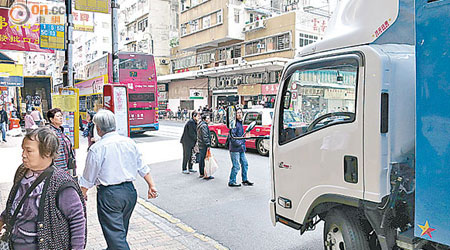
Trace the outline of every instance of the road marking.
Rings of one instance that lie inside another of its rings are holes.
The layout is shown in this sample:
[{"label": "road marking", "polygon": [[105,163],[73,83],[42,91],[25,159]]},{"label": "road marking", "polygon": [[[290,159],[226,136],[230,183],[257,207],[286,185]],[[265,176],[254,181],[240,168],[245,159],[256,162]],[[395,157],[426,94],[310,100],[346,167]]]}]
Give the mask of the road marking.
[{"label": "road marking", "polygon": [[182,221],[174,217],[160,208],[157,207],[149,202],[148,202],[141,198],[138,198],[137,202],[144,207],[153,213],[165,219],[169,222],[173,224],[181,229],[187,233],[191,234],[195,237],[211,245],[215,248],[219,250],[229,250],[229,249],[213,239],[205,235],[199,233],[194,229],[186,224],[181,222]]}]

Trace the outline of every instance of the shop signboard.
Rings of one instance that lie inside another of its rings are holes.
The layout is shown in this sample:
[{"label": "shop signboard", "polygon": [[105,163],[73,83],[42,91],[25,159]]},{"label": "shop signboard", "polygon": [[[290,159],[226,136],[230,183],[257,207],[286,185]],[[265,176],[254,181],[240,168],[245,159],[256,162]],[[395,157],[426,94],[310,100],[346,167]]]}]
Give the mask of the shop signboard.
[{"label": "shop signboard", "polygon": [[263,84],[261,89],[262,95],[276,95],[278,91],[279,84]]},{"label": "shop signboard", "polygon": [[324,89],[320,88],[308,88],[304,87],[306,88],[298,88],[298,94],[304,95],[307,96],[324,96]]},{"label": "shop signboard", "polygon": [[94,19],[93,14],[92,12],[74,11],[73,12],[73,21],[74,29],[75,31],[79,31],[94,32]]},{"label": "shop signboard", "polygon": [[79,149],[79,97],[79,90],[75,88],[61,88],[58,94],[52,94],[52,99],[53,107],[62,109],[63,116],[63,126],[65,135],[70,139],[74,149]]},{"label": "shop signboard", "polygon": [[158,89],[158,92],[166,92],[167,90],[167,85],[165,84],[159,84],[157,85]]},{"label": "shop signboard", "polygon": [[76,0],[75,3],[75,9],[77,10],[93,12],[109,14],[110,5],[110,1],[108,0]]},{"label": "shop signboard", "polygon": [[5,87],[23,87],[24,85],[23,70],[23,65],[15,64],[0,64],[0,86]]},{"label": "shop signboard", "polygon": [[326,89],[325,91],[324,98],[327,99],[348,100],[354,100],[355,98],[355,91],[352,89]]},{"label": "shop signboard", "polygon": [[245,96],[254,96],[261,95],[261,84],[253,84],[249,85],[239,85],[238,88],[238,95]]},{"label": "shop signboard", "polygon": [[158,100],[162,101],[166,101],[167,99],[167,92],[158,92]]},{"label": "shop signboard", "polygon": [[200,89],[190,89],[190,98],[188,99],[201,99],[205,98],[203,96],[203,91]]},{"label": "shop signboard", "polygon": [[65,28],[63,25],[45,24],[40,24],[40,47],[43,49],[48,49],[65,50]]},{"label": "shop signboard", "polygon": [[52,53],[55,51],[46,49],[41,49],[39,45],[40,39],[40,30],[39,17],[32,15],[29,20],[25,23],[20,25],[12,22],[9,17],[9,9],[0,9],[0,49],[5,50],[26,51],[35,52],[39,52]]},{"label": "shop signboard", "polygon": [[102,76],[101,76],[88,80],[77,83],[76,86],[80,91],[79,95],[85,95],[101,93],[102,91],[103,85],[107,83],[106,80],[106,75]]}]

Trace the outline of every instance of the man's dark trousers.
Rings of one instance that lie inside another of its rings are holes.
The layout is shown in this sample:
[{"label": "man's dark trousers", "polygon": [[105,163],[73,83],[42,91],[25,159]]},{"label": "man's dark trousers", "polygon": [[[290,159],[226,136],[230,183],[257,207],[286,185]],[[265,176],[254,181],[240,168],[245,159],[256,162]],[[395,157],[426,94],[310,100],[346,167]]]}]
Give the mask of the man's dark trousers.
[{"label": "man's dark trousers", "polygon": [[121,184],[108,186],[98,186],[97,199],[97,212],[103,233],[108,246],[107,250],[126,249],[124,250],[130,249],[126,239],[129,225],[129,221],[137,201],[137,193],[132,182],[125,182]]},{"label": "man's dark trousers", "polygon": [[186,144],[187,143],[182,143],[183,149],[183,156],[182,171],[187,170],[187,164],[189,168],[189,170],[192,170],[193,166],[191,159],[192,159],[192,151],[194,147],[194,145]]}]

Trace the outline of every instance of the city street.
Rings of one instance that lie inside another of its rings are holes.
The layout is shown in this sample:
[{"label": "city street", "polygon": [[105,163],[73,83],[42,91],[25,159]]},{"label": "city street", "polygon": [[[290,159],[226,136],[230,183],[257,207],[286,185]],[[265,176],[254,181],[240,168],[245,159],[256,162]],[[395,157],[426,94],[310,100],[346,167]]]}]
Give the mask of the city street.
[{"label": "city street", "polygon": [[[187,175],[181,174],[181,165],[182,149],[179,141],[184,123],[172,121],[160,121],[160,131],[139,135],[134,138],[139,144],[146,162],[151,162],[151,170],[158,187],[160,196],[152,203],[224,245],[232,249],[322,249],[322,222],[314,232],[307,232],[302,236],[295,230],[282,225],[272,226],[269,215],[268,202],[270,198],[270,179],[268,163],[269,158],[258,155],[255,150],[247,153],[249,164],[249,179],[256,184],[252,187],[243,186],[238,188],[231,188],[227,186],[231,165],[228,151],[222,148],[211,149],[219,164],[219,168],[213,180],[206,181],[198,178],[198,173]],[[139,178],[137,185],[141,198],[146,195],[147,190],[143,180]],[[198,163],[194,168],[198,171]]]}]

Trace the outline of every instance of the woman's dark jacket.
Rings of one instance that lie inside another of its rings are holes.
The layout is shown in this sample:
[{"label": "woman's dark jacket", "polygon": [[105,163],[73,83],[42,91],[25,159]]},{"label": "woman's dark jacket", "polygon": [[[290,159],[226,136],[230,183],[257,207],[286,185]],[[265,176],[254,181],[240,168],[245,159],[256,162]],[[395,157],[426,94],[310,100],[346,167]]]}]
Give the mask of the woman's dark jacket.
[{"label": "woman's dark jacket", "polygon": [[191,119],[185,124],[184,129],[180,142],[188,147],[194,147],[196,143],[197,139],[197,126],[196,122],[192,119]]},{"label": "woman's dark jacket", "polygon": [[211,138],[209,128],[206,122],[204,121],[202,121],[198,124],[197,129],[197,140],[199,148],[202,149],[206,148],[211,147]]},{"label": "woman's dark jacket", "polygon": [[[230,136],[229,151],[232,152],[246,152],[245,139],[232,139]],[[235,128],[230,130],[230,134],[231,133],[233,137],[242,137],[244,134],[244,130],[243,126],[242,121],[236,120],[236,126]]]},{"label": "woman's dark jacket", "polygon": [[[42,192],[38,211],[37,230],[38,243],[39,249],[52,250],[60,250],[71,249],[71,242],[69,222],[65,217],[63,213],[59,210],[57,197],[59,197],[59,192],[69,187],[73,187],[79,195],[83,205],[84,210],[84,214],[86,217],[86,206],[80,187],[73,177],[72,177],[64,171],[53,166],[52,166],[44,171],[44,173],[49,171],[49,177],[44,180],[44,186]],[[28,169],[21,165],[16,172],[14,179],[14,183],[8,198],[6,206],[7,215],[3,219],[6,225],[12,217],[11,208],[21,181]],[[87,239],[87,232],[85,232],[85,239]]]}]

